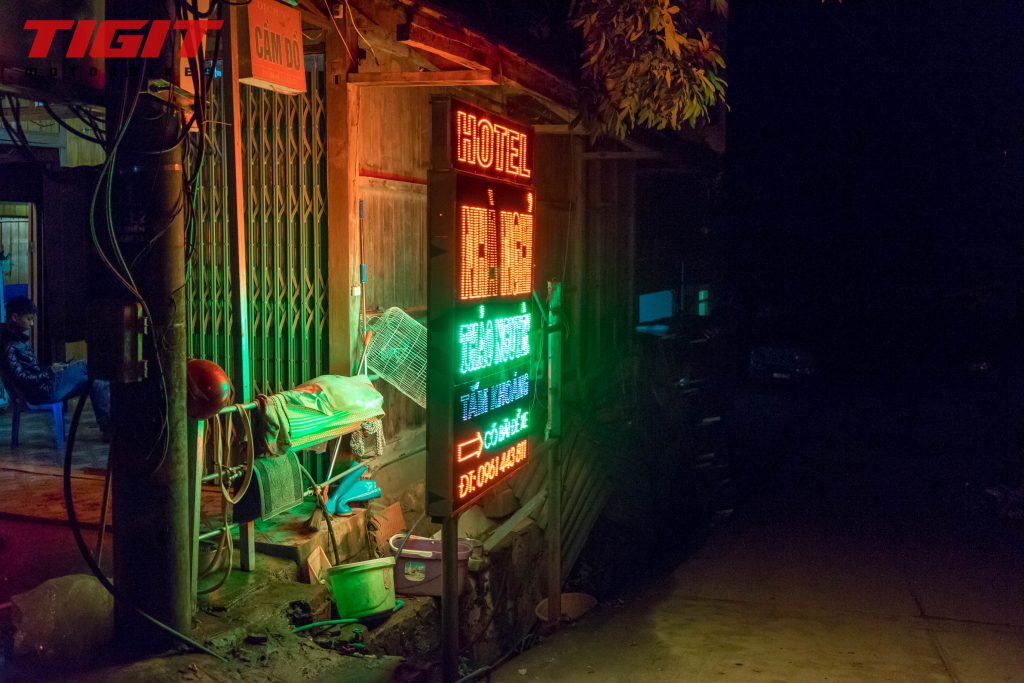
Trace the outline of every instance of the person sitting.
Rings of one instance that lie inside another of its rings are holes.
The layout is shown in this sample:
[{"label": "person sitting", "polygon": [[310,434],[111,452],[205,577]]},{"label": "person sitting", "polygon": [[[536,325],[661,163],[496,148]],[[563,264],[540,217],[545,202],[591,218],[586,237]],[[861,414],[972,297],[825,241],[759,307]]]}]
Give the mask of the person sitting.
[{"label": "person sitting", "polygon": [[[3,367],[3,377],[14,384],[13,388],[28,402],[37,404],[52,403],[83,395],[89,380],[86,362],[79,360],[66,363],[55,363],[49,369],[41,367],[31,346],[29,332],[36,320],[37,307],[26,297],[14,297],[6,303],[6,322],[0,329],[0,361]],[[89,391],[94,413],[104,441],[109,441],[110,427],[110,394],[108,381],[94,380]]]}]

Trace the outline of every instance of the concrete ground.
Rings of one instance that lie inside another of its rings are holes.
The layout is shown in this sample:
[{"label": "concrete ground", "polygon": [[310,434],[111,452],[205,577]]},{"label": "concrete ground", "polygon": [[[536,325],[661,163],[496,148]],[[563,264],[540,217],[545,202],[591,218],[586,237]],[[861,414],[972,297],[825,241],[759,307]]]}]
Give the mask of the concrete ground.
[{"label": "concrete ground", "polygon": [[[10,448],[11,414],[0,414],[0,490],[5,498],[0,505],[0,608],[8,603],[12,595],[29,590],[48,579],[67,574],[88,572],[87,566],[78,553],[71,532],[63,522],[65,518],[62,477],[63,452],[54,447],[51,413],[33,411],[22,415],[19,448]],[[106,465],[107,446],[101,440],[91,412],[87,408],[77,436],[73,471],[77,477],[91,471],[93,477],[101,477]],[[43,488],[48,494],[46,503],[24,499],[26,491]],[[104,567],[109,569],[110,549],[113,537],[107,535]],[[39,519],[35,509],[23,515],[27,508],[43,508],[47,509],[49,519]],[[95,525],[85,532],[87,542],[93,545],[96,537]],[[65,411],[65,425],[70,423],[71,408]],[[0,610],[0,622],[4,615]]]},{"label": "concrete ground", "polygon": [[899,681],[975,682],[1024,681],[1024,576],[1006,548],[993,547],[985,540],[934,544],[923,535],[909,537],[876,520],[839,528],[827,522],[794,517],[742,521],[718,531],[704,548],[662,580],[631,591],[505,665],[492,681],[552,680],[653,681]]},{"label": "concrete ground", "polygon": [[[403,610],[375,628],[360,627],[365,650],[344,647],[355,627],[324,628],[295,634],[294,624],[327,618],[329,610],[323,588],[296,582],[297,567],[293,561],[259,554],[255,572],[240,572],[237,553],[233,561],[234,571],[220,590],[202,599],[191,636],[228,659],[228,663],[180,648],[133,661],[126,652],[95,646],[73,658],[59,642],[36,657],[13,655],[15,610],[11,598],[59,576],[89,573],[66,522],[61,473],[63,453],[54,447],[50,414],[32,412],[22,417],[21,446],[10,449],[10,414],[0,414],[0,681],[35,683],[41,681],[207,681],[221,683],[236,681],[309,681],[367,683],[428,678],[437,645],[437,614],[432,598],[407,598]],[[74,471],[76,504],[88,546],[94,546],[107,449],[91,419],[83,420],[75,450]],[[61,621],[92,629],[98,625],[91,617],[73,617],[74,607],[61,611]],[[110,575],[113,534],[107,530],[102,565]],[[353,534],[344,531],[357,516],[334,525],[342,543]],[[308,604],[311,613],[297,615]]]},{"label": "concrete ground", "polygon": [[949,431],[917,405],[917,418],[903,399],[881,392],[845,403],[837,395],[741,396],[738,433],[746,430],[746,450],[758,458],[732,520],[714,531],[706,544],[668,573],[626,589],[579,621],[504,664],[490,681],[764,682],[881,681],[980,683],[1024,680],[1024,534],[1021,521],[965,512],[935,492],[950,469],[933,467],[933,458],[954,451],[941,443],[965,429],[964,420],[949,420]]}]

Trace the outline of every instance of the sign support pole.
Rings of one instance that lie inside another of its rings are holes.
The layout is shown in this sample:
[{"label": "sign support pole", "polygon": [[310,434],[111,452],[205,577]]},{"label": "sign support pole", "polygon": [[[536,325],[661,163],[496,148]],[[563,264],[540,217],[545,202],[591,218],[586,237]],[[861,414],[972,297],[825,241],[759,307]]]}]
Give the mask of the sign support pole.
[{"label": "sign support pole", "polygon": [[522,123],[447,97],[434,97],[432,101],[431,167],[428,176],[429,257],[428,262],[427,463],[425,509],[432,518],[441,522],[442,558],[441,636],[443,681],[453,683],[460,678],[458,520],[460,513],[501,482],[528,466],[532,396],[539,378],[530,376],[537,358],[532,339],[535,323],[530,300],[533,290],[534,190],[532,180],[532,132]]},{"label": "sign support pole", "polygon": [[459,679],[459,597],[458,574],[458,516],[453,514],[445,519],[442,524],[442,567],[443,575],[441,608],[442,630],[442,656],[443,680],[447,683],[453,683]]}]

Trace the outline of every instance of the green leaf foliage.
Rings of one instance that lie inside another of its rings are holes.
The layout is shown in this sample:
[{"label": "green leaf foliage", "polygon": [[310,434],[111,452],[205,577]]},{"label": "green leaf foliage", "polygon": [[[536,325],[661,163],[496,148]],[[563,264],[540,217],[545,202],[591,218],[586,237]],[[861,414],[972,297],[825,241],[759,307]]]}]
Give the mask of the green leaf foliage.
[{"label": "green leaf foliage", "polygon": [[726,63],[711,35],[698,26],[699,19],[709,13],[725,16],[728,0],[576,0],[570,19],[572,26],[581,32],[584,40],[582,75],[583,83],[581,115],[595,133],[623,138],[634,128],[677,129],[685,125],[693,127],[710,119],[709,113],[717,104],[724,104],[727,84],[722,77]]}]

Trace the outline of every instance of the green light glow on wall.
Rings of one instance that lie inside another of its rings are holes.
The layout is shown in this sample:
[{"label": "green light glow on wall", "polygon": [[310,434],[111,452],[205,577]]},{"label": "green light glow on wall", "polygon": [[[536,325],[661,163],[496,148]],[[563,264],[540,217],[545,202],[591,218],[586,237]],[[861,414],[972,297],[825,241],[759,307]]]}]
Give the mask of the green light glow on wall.
[{"label": "green light glow on wall", "polygon": [[529,335],[531,323],[531,313],[525,312],[517,315],[471,322],[460,325],[458,333],[459,357],[459,373],[464,374],[504,364],[530,355]]},{"label": "green light glow on wall", "polygon": [[698,293],[698,316],[707,316],[709,311],[708,307],[709,305],[709,289],[701,289]]}]

